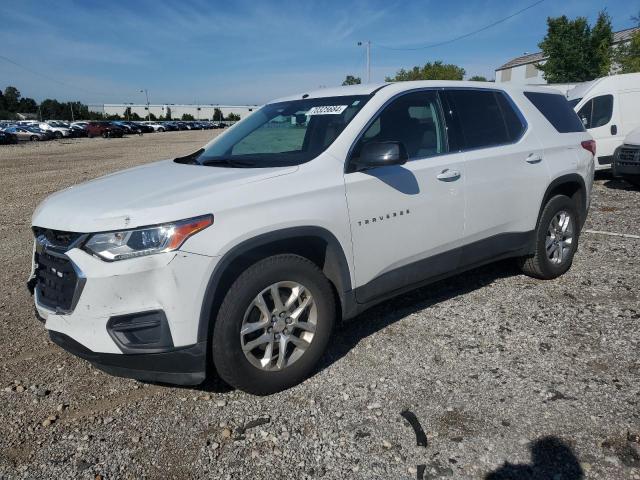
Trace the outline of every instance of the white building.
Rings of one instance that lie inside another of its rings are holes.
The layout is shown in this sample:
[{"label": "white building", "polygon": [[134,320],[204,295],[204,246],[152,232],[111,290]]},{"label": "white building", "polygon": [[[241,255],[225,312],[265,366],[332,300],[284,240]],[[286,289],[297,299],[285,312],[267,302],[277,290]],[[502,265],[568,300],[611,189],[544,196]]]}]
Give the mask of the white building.
[{"label": "white building", "polygon": [[150,104],[147,111],[147,104],[123,103],[118,104],[104,104],[102,111],[106,115],[116,115],[125,116],[125,113],[129,107],[131,113],[135,113],[142,118],[147,117],[148,111],[157,118],[162,117],[167,118],[167,113],[170,113],[172,119],[181,119],[184,114],[192,115],[195,120],[212,120],[215,109],[221,110],[225,118],[232,113],[239,115],[241,119],[247,116],[254,111],[261,107],[257,105],[225,105],[203,104],[199,105],[179,104]]},{"label": "white building", "polygon": [[[538,64],[545,64],[546,58],[541,51],[536,53],[527,54],[513,59],[503,65],[495,70],[495,81],[498,83],[505,83],[539,85],[546,84],[543,74],[536,66]],[[639,28],[632,28],[613,33],[613,46],[629,41],[631,37]]]}]

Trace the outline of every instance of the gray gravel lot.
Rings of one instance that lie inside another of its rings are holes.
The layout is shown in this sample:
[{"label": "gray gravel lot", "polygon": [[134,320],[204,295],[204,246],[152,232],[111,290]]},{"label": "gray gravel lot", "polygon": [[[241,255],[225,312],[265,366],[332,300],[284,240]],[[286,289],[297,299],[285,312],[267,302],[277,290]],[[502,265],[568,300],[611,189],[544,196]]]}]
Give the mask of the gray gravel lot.
[{"label": "gray gravel lot", "polygon": [[[231,390],[213,378],[200,388],[179,388],[149,384],[108,376],[52,344],[33,315],[32,301],[24,285],[30,266],[32,242],[28,223],[33,209],[49,193],[96,176],[145,162],[192,152],[214,135],[215,131],[162,133],[122,139],[89,139],[0,147],[2,292],[0,304],[0,478],[269,478],[382,479],[423,478],[556,479],[560,480],[640,478],[640,382],[639,334],[640,240],[584,233],[572,270],[560,279],[544,282],[522,276],[509,261],[485,267],[386,302],[339,329],[319,371],[305,383],[285,392],[262,398]],[[640,235],[640,191],[604,177],[597,179],[587,229]],[[418,446],[416,432],[401,412],[426,434],[426,446]]]}]

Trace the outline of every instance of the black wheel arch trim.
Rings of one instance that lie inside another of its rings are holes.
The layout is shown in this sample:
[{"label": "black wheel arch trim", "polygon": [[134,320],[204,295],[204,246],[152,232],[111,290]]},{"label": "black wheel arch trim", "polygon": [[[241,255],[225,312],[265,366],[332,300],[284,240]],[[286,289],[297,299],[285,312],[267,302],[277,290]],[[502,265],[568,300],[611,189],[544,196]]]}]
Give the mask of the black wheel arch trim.
[{"label": "black wheel arch trim", "polygon": [[352,289],[350,269],[344,249],[334,234],[325,228],[314,226],[298,226],[272,231],[253,237],[238,244],[225,253],[216,266],[209,279],[201,307],[197,336],[198,342],[209,340],[209,328],[212,324],[212,313],[219,307],[225,292],[219,292],[218,288],[224,276],[239,258],[251,252],[258,253],[256,261],[265,257],[259,252],[269,252],[271,247],[277,245],[282,242],[313,238],[326,244],[325,258],[323,272],[336,288],[341,306],[345,308],[345,299]]},{"label": "black wheel arch trim", "polygon": [[543,210],[545,206],[551,197],[552,192],[558,188],[564,185],[578,184],[579,190],[581,193],[581,205],[579,205],[580,225],[582,226],[586,220],[588,210],[586,185],[582,176],[577,173],[571,173],[569,174],[561,175],[550,182],[545,192],[539,209],[538,218],[536,224],[536,228],[538,227]]}]

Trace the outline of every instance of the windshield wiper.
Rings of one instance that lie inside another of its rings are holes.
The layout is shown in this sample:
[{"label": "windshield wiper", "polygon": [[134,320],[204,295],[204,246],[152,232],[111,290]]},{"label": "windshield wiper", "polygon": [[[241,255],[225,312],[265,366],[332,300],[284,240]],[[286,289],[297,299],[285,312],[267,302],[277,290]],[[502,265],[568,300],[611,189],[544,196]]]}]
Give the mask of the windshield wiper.
[{"label": "windshield wiper", "polygon": [[219,166],[235,168],[250,168],[258,166],[255,162],[246,161],[230,158],[215,158],[213,159],[205,160],[199,163],[205,166]]}]

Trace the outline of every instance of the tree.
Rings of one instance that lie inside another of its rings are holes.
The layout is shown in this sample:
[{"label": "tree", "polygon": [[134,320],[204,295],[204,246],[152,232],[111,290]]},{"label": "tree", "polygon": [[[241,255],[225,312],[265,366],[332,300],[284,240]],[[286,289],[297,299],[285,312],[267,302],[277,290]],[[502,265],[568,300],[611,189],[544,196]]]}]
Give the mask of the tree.
[{"label": "tree", "polygon": [[226,120],[231,121],[239,121],[240,119],[240,115],[232,112],[227,115]]},{"label": "tree", "polygon": [[172,120],[171,112],[171,108],[167,106],[166,108],[165,115],[165,120],[168,120],[166,121]]},{"label": "tree", "polygon": [[[630,40],[614,49],[613,56],[613,60],[615,64],[616,73],[631,73],[640,72],[640,29],[632,35]],[[637,17],[632,17],[632,19],[640,28],[640,11]]]},{"label": "tree", "polygon": [[158,120],[156,116],[152,113],[149,113],[149,120],[152,121],[156,121]]},{"label": "tree", "polygon": [[193,121],[196,119],[190,114],[184,113],[181,118],[183,122],[184,121]]},{"label": "tree", "polygon": [[486,82],[488,81],[486,77],[478,75],[474,75],[468,80],[473,81],[477,81]]},{"label": "tree", "polygon": [[353,85],[362,84],[361,79],[360,77],[356,77],[352,75],[347,75],[345,79],[342,83],[342,86]]},{"label": "tree", "polygon": [[214,108],[214,111],[212,120],[215,121],[222,121],[224,118],[222,111],[218,108],[216,108],[218,107]]},{"label": "tree", "polygon": [[21,95],[17,88],[11,86],[7,86],[4,91],[4,96],[3,94],[4,99],[5,107],[9,112],[18,112],[19,103]]},{"label": "tree", "polygon": [[579,17],[574,20],[570,20],[565,16],[547,19],[548,30],[546,35],[539,45],[546,59],[545,63],[536,65],[543,73],[545,79],[550,83],[569,83],[589,81],[599,77],[608,75],[611,67],[611,57],[613,37],[610,16],[604,11],[599,14],[594,28],[590,27],[585,17]]},{"label": "tree", "polygon": [[385,81],[389,82],[400,81],[423,80],[462,80],[466,72],[463,68],[453,64],[444,64],[440,60],[432,62],[427,62],[423,67],[415,66],[410,70],[400,69],[394,77],[386,77]]}]

